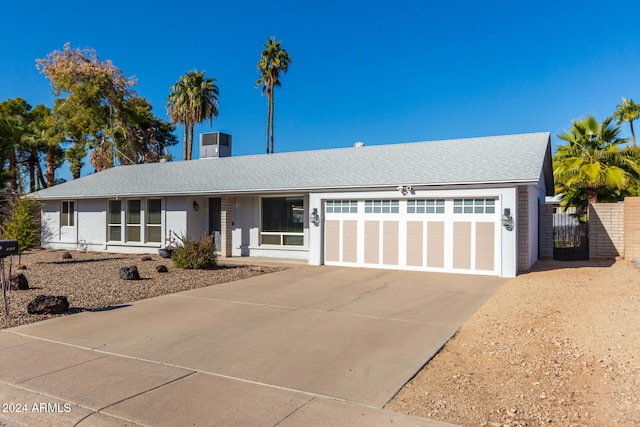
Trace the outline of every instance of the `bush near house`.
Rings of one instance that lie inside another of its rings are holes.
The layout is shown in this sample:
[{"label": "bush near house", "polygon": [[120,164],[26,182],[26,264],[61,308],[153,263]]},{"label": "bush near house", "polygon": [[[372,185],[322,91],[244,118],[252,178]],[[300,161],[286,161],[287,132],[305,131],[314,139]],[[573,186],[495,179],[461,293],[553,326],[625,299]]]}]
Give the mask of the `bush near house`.
[{"label": "bush near house", "polygon": [[5,204],[0,208],[3,220],[0,224],[0,239],[14,239],[18,241],[18,263],[21,263],[21,254],[25,251],[36,247],[40,245],[40,233],[41,229],[39,213],[40,213],[39,204],[37,200],[31,199],[18,195],[10,195],[7,199]]},{"label": "bush near house", "polygon": [[208,270],[217,268],[217,254],[213,235],[209,236],[205,236],[201,239],[197,240],[184,236],[181,237],[181,243],[173,250],[172,259],[175,267],[189,269],[199,269]]}]

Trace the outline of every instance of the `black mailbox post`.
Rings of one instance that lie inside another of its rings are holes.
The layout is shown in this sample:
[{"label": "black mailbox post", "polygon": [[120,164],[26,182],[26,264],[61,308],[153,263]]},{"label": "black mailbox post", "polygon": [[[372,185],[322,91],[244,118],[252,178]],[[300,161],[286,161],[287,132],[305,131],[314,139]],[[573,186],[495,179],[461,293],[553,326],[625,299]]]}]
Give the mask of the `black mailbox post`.
[{"label": "black mailbox post", "polygon": [[4,258],[8,256],[17,255],[18,251],[18,240],[0,240],[0,258]]}]

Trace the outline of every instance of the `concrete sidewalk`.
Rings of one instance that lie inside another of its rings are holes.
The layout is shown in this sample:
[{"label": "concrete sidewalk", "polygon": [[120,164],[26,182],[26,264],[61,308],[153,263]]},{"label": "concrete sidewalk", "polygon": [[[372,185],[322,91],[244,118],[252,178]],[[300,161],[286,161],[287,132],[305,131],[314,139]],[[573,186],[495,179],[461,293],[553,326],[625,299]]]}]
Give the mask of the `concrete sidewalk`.
[{"label": "concrete sidewalk", "polygon": [[5,407],[2,416],[35,426],[103,426],[144,425],[148,426],[221,425],[398,425],[441,426],[446,424],[382,410],[385,403],[440,349],[466,319],[498,289],[505,280],[491,277],[447,275],[352,268],[300,266],[284,271],[227,284],[160,297],[101,312],[87,312],[15,328],[0,333],[0,396]]}]

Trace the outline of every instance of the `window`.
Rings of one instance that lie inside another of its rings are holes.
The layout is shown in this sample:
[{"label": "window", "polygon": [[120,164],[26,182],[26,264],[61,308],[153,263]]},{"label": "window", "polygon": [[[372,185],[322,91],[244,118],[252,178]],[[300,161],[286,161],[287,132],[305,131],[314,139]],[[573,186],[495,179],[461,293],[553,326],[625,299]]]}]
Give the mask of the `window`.
[{"label": "window", "polygon": [[66,226],[73,227],[75,223],[74,221],[75,217],[74,215],[75,209],[75,201],[62,201],[62,208],[61,225]]},{"label": "window", "polygon": [[141,240],[140,232],[141,224],[141,204],[140,200],[127,200],[126,221],[126,242],[140,242]]},{"label": "window", "polygon": [[365,213],[399,213],[399,200],[365,200]]},{"label": "window", "polygon": [[357,206],[357,200],[330,200],[326,202],[325,209],[326,213],[358,213]]},{"label": "window", "polygon": [[146,218],[146,238],[147,242],[159,243],[162,242],[161,217],[161,199],[147,199]]},{"label": "window", "polygon": [[412,214],[441,214],[445,212],[445,203],[444,199],[426,199],[422,200],[407,200],[407,213]]},{"label": "window", "polygon": [[304,240],[303,228],[304,220],[304,211],[303,198],[299,196],[295,197],[269,198],[262,198],[261,227],[261,244],[266,245],[291,246],[304,246]]},{"label": "window", "polygon": [[454,199],[454,214],[474,214],[491,214],[495,213],[495,203],[496,199]]},{"label": "window", "polygon": [[107,221],[108,225],[108,241],[122,241],[122,235],[121,231],[122,227],[121,220],[121,200],[110,200],[108,203]]}]

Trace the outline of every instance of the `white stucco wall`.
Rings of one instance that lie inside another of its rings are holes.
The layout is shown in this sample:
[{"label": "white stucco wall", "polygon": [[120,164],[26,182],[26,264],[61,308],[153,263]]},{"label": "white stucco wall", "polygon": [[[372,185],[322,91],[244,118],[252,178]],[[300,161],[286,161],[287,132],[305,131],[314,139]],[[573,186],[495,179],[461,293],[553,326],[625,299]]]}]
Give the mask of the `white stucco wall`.
[{"label": "white stucco wall", "polygon": [[77,220],[77,241],[81,248],[85,248],[89,250],[103,249],[106,238],[106,200],[87,199],[87,200],[76,200]]},{"label": "white stucco wall", "polygon": [[256,205],[258,197],[236,197],[233,212],[232,243],[232,256],[249,256],[250,252],[251,242],[257,242],[259,238],[259,229],[257,225],[257,219],[258,209]]},{"label": "white stucco wall", "polygon": [[[288,258],[301,259],[308,259],[309,253],[309,230],[308,209],[309,199],[308,195],[303,195],[304,213],[304,221],[303,225],[304,235],[304,246],[300,247],[280,247],[276,246],[260,245],[260,216],[261,196],[235,197],[233,212],[232,243],[232,256],[254,256]],[[279,195],[276,197],[284,197],[302,195],[299,193],[287,195]]]},{"label": "white stucco wall", "polygon": [[48,201],[41,204],[41,226],[42,224],[41,241],[42,247],[48,248],[52,248],[52,246],[60,241],[60,201]]},{"label": "white stucco wall", "polygon": [[[186,212],[186,235],[193,239],[197,240],[209,234],[208,229],[209,226],[208,221],[208,198],[200,197],[187,197],[185,206]],[[196,211],[193,203],[196,202],[198,206],[198,210]]]},{"label": "white stucco wall", "polygon": [[[52,200],[43,203],[42,211],[42,247],[56,249],[80,249],[128,253],[154,253],[165,243],[125,242],[107,242],[107,212],[108,199],[83,199],[75,201],[75,219],[73,227],[60,227],[60,221],[61,201]],[[170,229],[180,236],[187,232],[187,220],[188,212],[184,210],[187,205],[184,197],[162,198],[163,219],[162,235],[167,236]],[[141,216],[145,216],[144,212],[146,199],[142,197]],[[125,213],[126,199],[122,199],[123,221]],[[194,218],[195,229],[200,230],[201,224],[196,223],[198,218]],[[141,227],[141,235],[144,240],[145,227]],[[123,223],[123,235],[126,228]],[[206,218],[206,211],[201,214]]]}]

